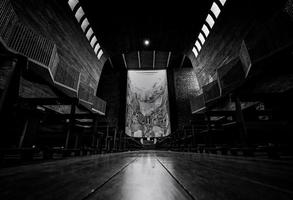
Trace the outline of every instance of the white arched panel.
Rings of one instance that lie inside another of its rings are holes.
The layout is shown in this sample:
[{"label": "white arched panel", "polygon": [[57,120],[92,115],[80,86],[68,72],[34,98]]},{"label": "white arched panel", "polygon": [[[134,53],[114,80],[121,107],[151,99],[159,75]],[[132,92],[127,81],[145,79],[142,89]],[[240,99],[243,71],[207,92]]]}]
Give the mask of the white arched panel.
[{"label": "white arched panel", "polygon": [[79,1],[77,0],[69,0],[68,3],[72,11],[73,11],[76,6],[77,5]]},{"label": "white arched panel", "polygon": [[83,7],[79,7],[75,14],[75,18],[76,18],[79,23],[81,19],[84,15],[84,12],[82,8]]}]

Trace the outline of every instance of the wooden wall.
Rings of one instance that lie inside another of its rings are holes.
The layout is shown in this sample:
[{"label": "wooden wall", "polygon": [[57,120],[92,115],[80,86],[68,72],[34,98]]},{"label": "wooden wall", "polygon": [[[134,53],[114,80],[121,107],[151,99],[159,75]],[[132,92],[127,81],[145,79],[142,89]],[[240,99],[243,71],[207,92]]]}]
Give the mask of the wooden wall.
[{"label": "wooden wall", "polygon": [[122,66],[119,70],[116,68],[112,68],[108,61],[106,62],[100,81],[99,87],[98,88],[97,95],[107,102],[106,112],[106,116],[110,126],[119,127],[120,131],[125,129],[125,122],[126,100],[126,95],[127,75],[127,71]]},{"label": "wooden wall", "polygon": [[[177,118],[175,123],[177,124],[178,128],[181,128],[186,125],[190,123],[191,117],[190,101],[190,97],[197,95],[200,93],[200,87],[199,87],[196,75],[193,69],[191,68],[175,68],[177,69],[173,69],[174,77],[175,96],[170,96],[171,98],[175,98],[176,100],[175,107],[176,105],[176,112]],[[171,113],[173,109],[171,106]]]},{"label": "wooden wall", "polygon": [[284,9],[285,1],[272,2],[262,1],[255,1],[250,0],[246,1],[227,1],[226,5],[219,16],[198,57],[196,59],[190,51],[187,55],[191,60],[201,86],[206,84],[210,81],[210,77],[216,78],[216,69],[236,58],[238,55],[242,41],[245,40],[253,61],[254,60],[261,57],[276,49],[293,42],[292,34],[293,34],[292,17],[290,20],[290,13]]},{"label": "wooden wall", "polygon": [[49,0],[11,0],[15,10],[20,19],[37,33],[42,35],[53,41],[56,45],[60,60],[59,64],[61,68],[69,68],[71,67],[81,72],[81,81],[96,89],[97,87],[105,59],[98,60],[93,50],[82,31],[75,19],[73,14],[67,4],[67,1]]}]

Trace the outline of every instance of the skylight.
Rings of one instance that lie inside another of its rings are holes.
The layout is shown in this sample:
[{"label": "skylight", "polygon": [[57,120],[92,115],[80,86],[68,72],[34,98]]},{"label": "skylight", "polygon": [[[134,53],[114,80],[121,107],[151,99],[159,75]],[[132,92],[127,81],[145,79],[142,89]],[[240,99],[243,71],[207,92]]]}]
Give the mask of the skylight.
[{"label": "skylight", "polygon": [[97,54],[99,49],[100,49],[100,47],[99,43],[97,43],[94,50],[95,54]]},{"label": "skylight", "polygon": [[103,53],[95,35],[93,30],[92,29],[88,20],[85,15],[84,11],[80,5],[79,2],[79,0],[68,0],[68,4],[71,10],[72,10],[75,17],[79,24],[80,22],[81,24],[80,26],[84,33],[86,33],[85,35],[94,51],[98,58],[99,60],[103,54]]},{"label": "skylight", "polygon": [[206,19],[206,23],[207,22],[210,28],[212,28],[215,22],[211,15],[209,13]]},{"label": "skylight", "polygon": [[192,50],[196,58],[198,55],[198,53],[195,47],[194,46]]},{"label": "skylight", "polygon": [[201,46],[198,40],[197,40],[195,44],[196,48],[197,46],[198,52],[201,50]]},{"label": "skylight", "polygon": [[98,54],[97,56],[99,60],[103,54],[103,50],[101,49]]},{"label": "skylight", "polygon": [[209,30],[205,24],[204,24],[202,28],[202,30],[204,33],[206,37],[207,38],[209,34]]},{"label": "skylight", "polygon": [[89,25],[89,20],[88,22],[87,18],[85,18],[82,23],[81,26],[81,27],[83,31],[84,33],[86,29]]},{"label": "skylight", "polygon": [[94,35],[90,43],[90,44],[93,48],[94,46],[97,41],[97,39]]},{"label": "skylight", "polygon": [[90,40],[91,37],[93,33],[92,27],[91,29],[90,27],[86,34],[87,39]]},{"label": "skylight", "polygon": [[223,7],[224,5],[226,1],[227,0],[220,0],[220,1],[222,5]]},{"label": "skylight", "polygon": [[214,2],[212,5],[211,10],[216,18],[218,17],[221,11],[217,4],[217,3]]},{"label": "skylight", "polygon": [[198,37],[201,42],[202,46],[204,44],[205,40],[205,39],[202,33],[200,33]]},{"label": "skylight", "polygon": [[78,0],[69,0],[68,3],[72,11],[73,11],[78,2]]},{"label": "skylight", "polygon": [[84,12],[82,8],[83,7],[79,7],[79,8],[75,14],[75,16],[78,22],[80,22],[81,18],[84,16]]},{"label": "skylight", "polygon": [[204,45],[205,41],[208,37],[209,34],[213,27],[215,23],[216,18],[217,19],[221,12],[221,10],[219,6],[221,4],[223,7],[226,1],[227,0],[218,0],[218,2],[216,1],[214,1],[209,12],[210,13],[212,12],[213,14],[208,14],[206,18],[205,22],[202,27],[201,31],[199,34],[197,39],[195,43],[195,47],[197,48],[197,52],[193,50],[195,49],[193,48],[192,50],[196,56],[200,51],[202,46]]}]

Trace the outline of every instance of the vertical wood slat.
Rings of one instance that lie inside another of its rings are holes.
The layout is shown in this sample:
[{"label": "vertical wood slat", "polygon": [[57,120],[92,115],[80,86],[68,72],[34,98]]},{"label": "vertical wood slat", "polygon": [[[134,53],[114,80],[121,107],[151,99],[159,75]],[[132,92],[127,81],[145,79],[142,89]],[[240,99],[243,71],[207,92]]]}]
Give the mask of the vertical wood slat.
[{"label": "vertical wood slat", "polygon": [[14,10],[11,4],[8,0],[1,0],[0,5],[0,35],[1,39],[5,42],[8,47],[48,67],[52,58],[53,57],[57,57],[52,53],[56,53],[54,49],[55,45],[53,42],[31,30],[31,29],[20,23]]},{"label": "vertical wood slat", "polygon": [[[56,45],[52,42],[46,38],[36,33],[32,30],[23,24],[19,21],[15,12],[14,11],[12,6],[8,0],[2,0],[0,3],[0,36],[9,48],[26,56],[32,60],[44,65],[50,70],[53,76],[55,82],[59,82],[72,89],[77,90],[78,85],[78,81],[80,77],[80,72],[79,72],[73,68],[71,69],[67,68],[63,70],[62,64],[58,65],[59,59]],[[89,102],[93,102],[96,98],[96,107],[100,111],[104,113],[106,106],[106,102],[98,98],[93,95],[95,89],[88,87],[86,87],[82,95],[83,99]],[[57,73],[58,70],[61,74]]]},{"label": "vertical wood slat", "polygon": [[12,26],[16,20],[15,21],[16,16],[15,12],[13,10],[11,5],[10,5],[8,0],[1,0],[0,5],[0,37],[6,42],[8,41],[10,34],[12,30]]}]

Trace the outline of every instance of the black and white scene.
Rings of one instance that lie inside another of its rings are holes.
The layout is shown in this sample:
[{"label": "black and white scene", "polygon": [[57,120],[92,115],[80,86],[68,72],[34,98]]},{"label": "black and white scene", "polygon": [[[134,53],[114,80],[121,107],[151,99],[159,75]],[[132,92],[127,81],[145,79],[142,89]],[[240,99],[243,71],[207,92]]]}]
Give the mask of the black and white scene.
[{"label": "black and white scene", "polygon": [[156,1],[145,0],[133,1],[69,0],[0,0],[0,199],[7,200],[293,200],[293,0],[226,0]]},{"label": "black and white scene", "polygon": [[153,138],[166,136],[170,134],[169,106],[168,99],[168,95],[167,80],[166,71],[158,70],[156,71],[128,71],[127,93],[126,124],[126,128],[125,133],[130,136],[134,137],[138,137]]}]

